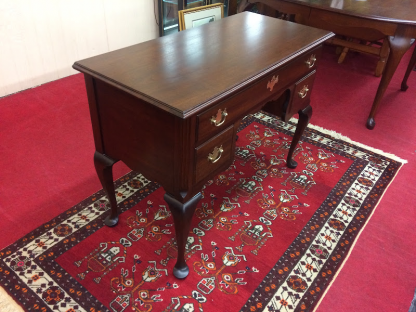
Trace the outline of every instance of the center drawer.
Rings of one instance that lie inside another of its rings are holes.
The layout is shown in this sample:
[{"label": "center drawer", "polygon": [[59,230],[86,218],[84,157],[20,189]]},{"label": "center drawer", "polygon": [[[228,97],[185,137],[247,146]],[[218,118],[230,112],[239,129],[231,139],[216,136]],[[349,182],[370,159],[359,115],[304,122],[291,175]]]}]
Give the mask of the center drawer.
[{"label": "center drawer", "polygon": [[260,103],[272,99],[287,88],[289,85],[315,68],[321,53],[321,49],[317,48],[307,53],[302,57],[298,58],[294,61],[289,63],[283,67],[272,72],[267,75],[252,86],[227,99],[197,116],[197,145],[200,144],[229,126],[233,122],[244,117],[253,107],[253,102]]}]

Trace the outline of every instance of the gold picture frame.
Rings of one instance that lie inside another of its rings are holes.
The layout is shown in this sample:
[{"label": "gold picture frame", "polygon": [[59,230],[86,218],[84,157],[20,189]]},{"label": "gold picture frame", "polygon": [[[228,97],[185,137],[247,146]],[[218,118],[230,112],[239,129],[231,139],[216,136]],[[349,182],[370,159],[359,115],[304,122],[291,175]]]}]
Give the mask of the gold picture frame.
[{"label": "gold picture frame", "polygon": [[215,21],[224,17],[224,5],[221,3],[214,4],[178,11],[179,25],[179,30],[182,31],[191,28],[196,27]]}]

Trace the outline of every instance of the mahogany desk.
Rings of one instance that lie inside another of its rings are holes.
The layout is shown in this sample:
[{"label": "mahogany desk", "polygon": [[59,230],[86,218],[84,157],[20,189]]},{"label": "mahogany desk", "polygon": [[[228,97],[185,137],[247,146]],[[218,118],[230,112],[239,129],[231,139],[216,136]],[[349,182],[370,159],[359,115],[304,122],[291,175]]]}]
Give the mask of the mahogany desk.
[{"label": "mahogany desk", "polygon": [[381,100],[402,57],[410,47],[416,35],[416,0],[367,0],[363,1],[351,0],[241,0],[237,12],[242,12],[255,3],[262,3],[278,11],[290,14],[296,14],[298,23],[332,31],[337,34],[367,41],[376,41],[382,39],[388,40],[390,51],[372,107],[366,124],[368,129],[373,129],[375,125],[375,115]]},{"label": "mahogany desk", "polygon": [[230,166],[233,162],[237,129],[243,117],[257,111],[267,103],[266,108],[286,120],[298,112],[300,119],[288,154],[287,163],[292,169],[297,165],[292,155],[298,141],[311,116],[312,111],[309,98],[323,42],[334,35],[330,32],[251,13],[242,13],[216,22],[76,62],[72,67],[84,73],[96,149],[94,160],[97,173],[111,205],[111,214],[105,221],[110,227],[118,222],[118,211],[113,187],[112,165],[120,159],[133,170],[141,172],[147,178],[159,183],[166,192],[164,196],[174,218],[178,255],[174,271],[175,277],[182,278],[188,276],[189,270],[185,262],[185,247],[193,214],[201,195],[200,191],[207,181]]}]

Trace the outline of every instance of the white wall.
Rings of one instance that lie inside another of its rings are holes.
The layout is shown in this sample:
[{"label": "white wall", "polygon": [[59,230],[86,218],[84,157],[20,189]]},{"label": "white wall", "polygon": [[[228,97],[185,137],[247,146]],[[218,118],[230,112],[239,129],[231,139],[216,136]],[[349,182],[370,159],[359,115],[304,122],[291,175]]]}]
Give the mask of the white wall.
[{"label": "white wall", "polygon": [[[153,0],[0,0],[0,97],[44,83],[77,73],[71,66],[75,61],[158,37],[158,28],[155,21]],[[157,15],[157,2],[155,7]]]}]

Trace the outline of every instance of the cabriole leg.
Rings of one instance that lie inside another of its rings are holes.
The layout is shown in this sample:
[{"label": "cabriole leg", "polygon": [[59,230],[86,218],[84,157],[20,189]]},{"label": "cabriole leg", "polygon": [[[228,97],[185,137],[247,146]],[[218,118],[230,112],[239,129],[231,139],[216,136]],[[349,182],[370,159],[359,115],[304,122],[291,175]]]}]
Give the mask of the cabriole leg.
[{"label": "cabriole leg", "polygon": [[386,63],[384,71],[370,112],[366,125],[368,129],[372,130],[375,126],[375,115],[377,111],[382,98],[393,76],[402,57],[407,51],[410,47],[412,43],[412,38],[413,34],[411,33],[412,29],[404,25],[398,24],[396,31],[395,36],[388,36],[387,40],[388,40],[390,48],[390,53]]},{"label": "cabriole leg", "polygon": [[180,279],[185,278],[189,273],[189,268],[185,261],[185,248],[188,237],[191,221],[195,210],[198,203],[202,196],[201,193],[196,194],[196,195],[185,203],[181,203],[170,195],[166,193],[164,196],[164,198],[170,209],[172,213],[174,221],[176,235],[177,247],[178,250],[177,261],[173,271],[174,276]]},{"label": "cabriole leg", "polygon": [[111,211],[109,216],[104,221],[106,225],[111,227],[116,225],[118,221],[118,209],[116,200],[113,180],[112,167],[116,161],[96,151],[94,155],[94,163],[97,174],[104,190],[110,203]]},{"label": "cabriole leg", "polygon": [[309,104],[307,107],[300,111],[299,112],[299,119],[295,132],[294,136],[291,143],[287,158],[287,166],[292,169],[296,168],[298,164],[297,163],[292,157],[295,149],[304,131],[307,126],[312,115],[312,108]]}]

